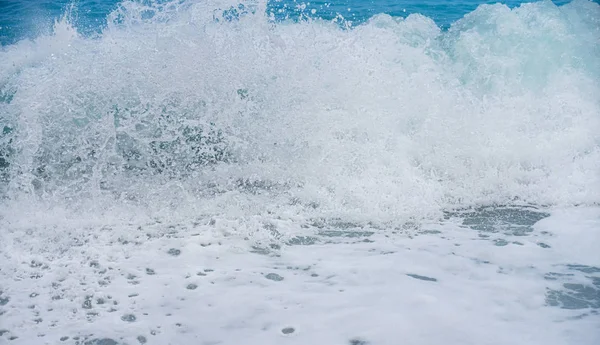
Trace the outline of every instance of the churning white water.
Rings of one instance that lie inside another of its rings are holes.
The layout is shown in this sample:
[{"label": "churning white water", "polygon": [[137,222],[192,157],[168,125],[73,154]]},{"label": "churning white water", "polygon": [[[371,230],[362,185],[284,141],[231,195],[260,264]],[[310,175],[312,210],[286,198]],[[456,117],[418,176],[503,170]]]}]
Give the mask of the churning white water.
[{"label": "churning white water", "polygon": [[275,21],[265,10],[267,4],[177,1],[147,6],[124,1],[98,36],[80,36],[66,17],[56,23],[53,34],[2,47],[0,51],[0,258],[0,338],[23,344],[184,344],[593,344],[600,340],[600,207],[600,5],[591,1],[577,0],[559,7],[546,0],[510,9],[503,5],[482,5],[442,32],[430,18],[415,14],[403,19],[378,14],[363,24],[351,26],[341,18],[331,22],[318,19]]}]

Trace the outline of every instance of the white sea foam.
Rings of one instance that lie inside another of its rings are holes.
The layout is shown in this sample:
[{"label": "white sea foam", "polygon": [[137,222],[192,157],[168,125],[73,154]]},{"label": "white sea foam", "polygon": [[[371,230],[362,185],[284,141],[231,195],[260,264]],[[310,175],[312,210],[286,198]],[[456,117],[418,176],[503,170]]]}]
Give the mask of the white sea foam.
[{"label": "white sea foam", "polygon": [[578,0],[558,8],[548,0],[511,9],[501,5],[484,5],[443,31],[429,18],[414,14],[403,20],[380,14],[355,27],[319,20],[274,22],[265,11],[265,3],[171,2],[148,6],[126,1],[110,17],[108,26],[96,38],[79,35],[66,18],[57,22],[53,34],[0,49],[1,188],[0,221],[0,332],[14,343],[54,343],[65,335],[67,343],[93,344],[134,343],[143,337],[150,343],[216,343],[485,344],[595,344],[599,339],[600,271],[597,253],[600,188],[600,5]]},{"label": "white sea foam", "polygon": [[[577,0],[559,8],[548,2],[523,5],[513,11],[502,5],[482,6],[453,25],[449,32],[441,32],[429,18],[413,14],[405,20],[379,15],[351,30],[317,20],[300,23],[273,23],[262,12],[241,14],[236,20],[225,20],[215,3],[168,3],[157,10],[126,1],[99,38],[79,37],[65,19],[57,23],[54,35],[5,47],[1,53],[0,80],[11,101],[1,104],[4,121],[13,128],[9,195],[17,200],[24,193],[43,194],[41,199],[61,204],[67,199],[97,203],[104,196],[142,200],[148,204],[178,201],[183,192],[190,197],[184,202],[205,205],[211,185],[222,196],[240,191],[227,185],[238,179],[250,179],[279,196],[320,207],[301,210],[319,216],[351,216],[358,213],[367,220],[397,220],[459,206],[518,202],[542,205],[591,204],[600,200],[599,98],[598,35],[599,5]],[[209,166],[189,166],[199,154],[188,145],[157,149],[152,143],[169,143],[184,138],[183,127],[209,128],[211,123],[222,137],[222,148],[230,160]],[[140,171],[153,160],[167,166],[168,173]]]}]

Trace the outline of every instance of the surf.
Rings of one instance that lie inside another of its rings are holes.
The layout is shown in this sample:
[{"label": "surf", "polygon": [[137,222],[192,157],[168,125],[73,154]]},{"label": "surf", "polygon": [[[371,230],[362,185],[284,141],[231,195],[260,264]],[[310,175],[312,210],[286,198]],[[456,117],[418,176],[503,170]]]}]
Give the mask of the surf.
[{"label": "surf", "polygon": [[108,16],[106,27],[97,35],[81,35],[66,16],[56,22],[52,33],[2,47],[0,54],[0,117],[3,128],[0,145],[3,204],[26,202],[104,210],[130,205],[150,210],[184,207],[205,212],[237,212],[242,209],[301,214],[309,218],[329,217],[368,221],[384,221],[439,216],[443,210],[497,204],[515,204],[545,206],[591,205],[600,201],[600,143],[598,42],[599,4],[578,0],[559,7],[548,1],[525,4],[512,9],[503,5],[482,5],[444,30],[430,18],[414,13],[405,18],[379,14],[355,25],[342,25],[343,19],[274,19],[264,2],[163,2],[147,5],[127,0]]}]

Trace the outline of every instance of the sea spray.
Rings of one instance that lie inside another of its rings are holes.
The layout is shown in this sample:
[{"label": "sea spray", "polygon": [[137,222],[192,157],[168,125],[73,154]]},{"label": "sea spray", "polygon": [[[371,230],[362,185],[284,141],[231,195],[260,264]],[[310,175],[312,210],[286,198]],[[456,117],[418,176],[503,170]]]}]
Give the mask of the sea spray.
[{"label": "sea spray", "polygon": [[483,5],[443,31],[430,18],[412,14],[405,19],[381,14],[353,27],[326,20],[274,20],[263,3],[209,2],[124,2],[109,16],[108,25],[98,36],[80,36],[65,17],[55,24],[53,34],[4,47],[0,53],[0,116],[3,128],[0,144],[2,192],[6,206],[23,199],[69,207],[86,204],[105,210],[125,202],[151,210],[192,205],[207,212],[238,212],[240,203],[281,210],[282,203],[307,217],[349,217],[364,221],[392,221],[414,217],[427,217],[449,208],[496,204],[566,205],[600,202],[599,97],[599,4],[580,0],[561,6],[546,2],[527,4],[511,9],[503,5]]}]

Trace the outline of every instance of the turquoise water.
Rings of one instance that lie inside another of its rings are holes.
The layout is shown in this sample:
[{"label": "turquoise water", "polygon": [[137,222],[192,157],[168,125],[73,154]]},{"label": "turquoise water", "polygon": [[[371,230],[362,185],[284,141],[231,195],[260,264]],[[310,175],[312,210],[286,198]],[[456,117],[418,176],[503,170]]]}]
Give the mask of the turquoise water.
[{"label": "turquoise water", "polygon": [[[341,15],[349,20],[359,23],[376,14],[385,13],[393,16],[404,17],[412,13],[419,13],[431,18],[440,26],[447,27],[467,13],[473,11],[478,5],[497,3],[497,1],[463,0],[452,1],[442,0],[413,1],[407,0],[375,0],[369,1],[355,0],[333,1],[298,1],[278,0],[270,1],[268,11],[274,13],[277,18],[296,17],[301,15],[313,18],[331,19]],[[119,6],[120,1],[114,0],[38,0],[34,1],[20,0],[2,0],[0,4],[0,45],[6,45],[25,38],[32,38],[51,29],[53,22],[67,11],[71,13],[74,22],[81,31],[89,34],[98,32],[106,23],[107,15]],[[516,1],[512,0],[500,2],[511,7],[517,6],[526,1]],[[563,4],[569,1],[561,0],[553,3]]]}]

